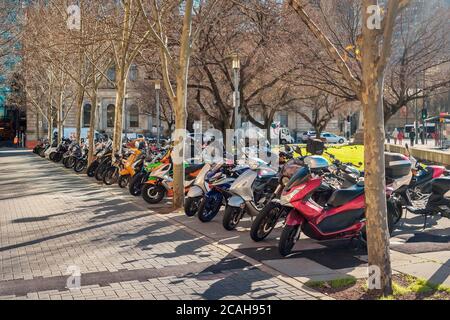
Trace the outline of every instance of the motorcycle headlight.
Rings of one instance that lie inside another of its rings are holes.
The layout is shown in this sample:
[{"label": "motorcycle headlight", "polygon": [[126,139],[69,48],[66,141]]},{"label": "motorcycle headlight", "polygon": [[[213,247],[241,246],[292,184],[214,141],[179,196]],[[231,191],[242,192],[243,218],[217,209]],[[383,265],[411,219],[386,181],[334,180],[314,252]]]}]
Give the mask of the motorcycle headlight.
[{"label": "motorcycle headlight", "polygon": [[283,194],[280,199],[280,204],[283,206],[288,206],[292,207],[291,200],[301,191],[306,187],[304,186],[297,188],[292,191],[288,193],[283,193]]}]

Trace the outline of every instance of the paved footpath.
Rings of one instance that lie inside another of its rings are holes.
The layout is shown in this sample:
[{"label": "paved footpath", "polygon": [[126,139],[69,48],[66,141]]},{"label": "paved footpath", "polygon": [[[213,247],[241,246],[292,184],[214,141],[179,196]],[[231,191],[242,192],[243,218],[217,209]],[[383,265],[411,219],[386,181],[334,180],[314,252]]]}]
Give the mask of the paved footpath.
[{"label": "paved footpath", "polygon": [[[57,164],[51,163],[29,152],[2,149],[0,153],[0,299],[229,299],[309,299],[326,298],[296,281],[260,264],[228,247],[216,243],[211,239],[179,223],[168,214],[171,210],[167,203],[156,207],[149,207],[140,197],[136,199],[117,187],[104,187],[83,175],[78,176]],[[68,290],[66,286],[71,270],[79,270],[81,274],[81,290]]]},{"label": "paved footpath", "polygon": [[[203,224],[196,218],[189,218],[180,212],[172,212],[169,203],[153,206],[148,205],[139,197],[133,197],[116,186],[105,187],[84,175],[77,175],[71,171],[28,152],[0,149],[0,299],[315,299],[329,299],[304,285],[308,280],[325,280],[352,276],[364,279],[367,275],[367,254],[364,248],[348,241],[317,242],[302,236],[294,248],[295,253],[288,258],[282,258],[277,251],[278,228],[265,242],[255,243],[249,237],[250,218],[244,219],[235,232],[225,231],[221,224],[221,213],[211,223]],[[399,227],[391,241],[391,259],[394,272],[411,274],[435,283],[450,285],[450,220],[438,217],[429,218],[426,229],[422,230],[423,218],[410,216]],[[66,288],[70,270],[79,270],[81,274],[81,290],[71,290]]]}]

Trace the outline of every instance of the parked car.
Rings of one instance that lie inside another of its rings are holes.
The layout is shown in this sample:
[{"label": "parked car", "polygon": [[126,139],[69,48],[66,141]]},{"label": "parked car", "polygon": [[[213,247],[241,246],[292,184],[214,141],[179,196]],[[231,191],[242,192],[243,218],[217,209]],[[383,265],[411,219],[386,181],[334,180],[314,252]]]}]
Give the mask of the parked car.
[{"label": "parked car", "polygon": [[340,136],[330,133],[326,132],[324,132],[321,134],[321,138],[326,140],[326,143],[333,143],[342,144],[346,142],[348,140],[344,137]]},{"label": "parked car", "polygon": [[307,132],[303,132],[302,136],[302,140],[305,144],[310,138],[315,138],[316,136],[316,132],[314,131],[305,131]]}]

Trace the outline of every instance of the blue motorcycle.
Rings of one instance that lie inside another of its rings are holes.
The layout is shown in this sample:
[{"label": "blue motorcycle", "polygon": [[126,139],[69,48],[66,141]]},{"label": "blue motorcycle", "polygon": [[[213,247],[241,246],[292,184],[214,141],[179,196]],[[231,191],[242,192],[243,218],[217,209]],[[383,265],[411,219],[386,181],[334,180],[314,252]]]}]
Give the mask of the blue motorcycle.
[{"label": "blue motorcycle", "polygon": [[211,221],[217,215],[221,208],[226,202],[226,200],[232,195],[228,193],[228,191],[233,183],[241,174],[250,168],[247,166],[238,166],[233,169],[229,166],[223,165],[220,170],[209,173],[206,178],[206,182],[208,183],[210,191],[206,193],[201,202],[198,209],[198,217],[200,221],[206,223]]}]

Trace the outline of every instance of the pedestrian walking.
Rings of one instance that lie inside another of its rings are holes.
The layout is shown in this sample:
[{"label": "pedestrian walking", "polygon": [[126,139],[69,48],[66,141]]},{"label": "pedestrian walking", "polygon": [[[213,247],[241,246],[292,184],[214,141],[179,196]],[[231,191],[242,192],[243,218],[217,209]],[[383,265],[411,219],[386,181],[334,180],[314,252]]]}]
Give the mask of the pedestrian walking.
[{"label": "pedestrian walking", "polygon": [[392,134],[394,140],[394,144],[398,144],[397,143],[399,132],[397,129],[398,128],[395,128]]},{"label": "pedestrian walking", "polygon": [[415,129],[412,129],[409,135],[410,143],[410,144],[413,148],[415,140],[416,136],[416,134]]},{"label": "pedestrian walking", "polygon": [[18,148],[19,143],[19,139],[17,135],[16,135],[13,141],[14,146],[17,148]]},{"label": "pedestrian walking", "polygon": [[435,146],[439,146],[439,134],[437,131],[433,133],[433,138],[435,142]]},{"label": "pedestrian walking", "polygon": [[402,145],[403,145],[403,140],[405,136],[404,135],[403,131],[401,130],[400,130],[397,137],[398,137],[399,144]]},{"label": "pedestrian walking", "polygon": [[391,134],[388,130],[386,134],[387,143],[390,144]]}]

